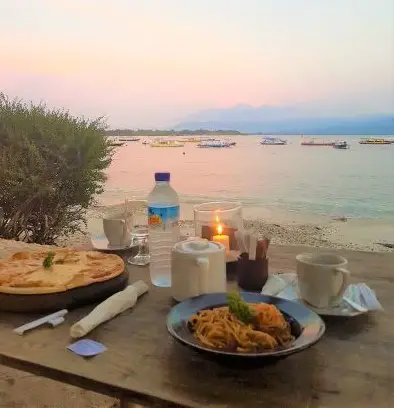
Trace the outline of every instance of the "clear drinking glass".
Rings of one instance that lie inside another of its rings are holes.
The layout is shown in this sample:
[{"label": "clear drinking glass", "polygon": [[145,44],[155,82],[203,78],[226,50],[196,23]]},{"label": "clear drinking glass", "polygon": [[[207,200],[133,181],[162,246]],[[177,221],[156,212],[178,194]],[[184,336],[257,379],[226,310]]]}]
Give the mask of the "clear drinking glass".
[{"label": "clear drinking glass", "polygon": [[222,201],[224,202],[210,202],[199,204],[194,206],[194,212],[195,230],[196,236],[210,239],[203,234],[207,232],[207,228],[210,228],[209,232],[216,232],[217,227],[220,225],[224,228],[228,228],[234,230],[243,230],[242,204],[238,202]]},{"label": "clear drinking glass", "polygon": [[128,227],[129,227],[133,245],[138,246],[138,253],[135,255],[128,258],[128,263],[134,265],[143,266],[149,264],[150,260],[148,241],[149,232],[148,231],[148,217],[147,202],[145,199],[134,198],[125,200],[126,210],[127,214],[131,214]]}]

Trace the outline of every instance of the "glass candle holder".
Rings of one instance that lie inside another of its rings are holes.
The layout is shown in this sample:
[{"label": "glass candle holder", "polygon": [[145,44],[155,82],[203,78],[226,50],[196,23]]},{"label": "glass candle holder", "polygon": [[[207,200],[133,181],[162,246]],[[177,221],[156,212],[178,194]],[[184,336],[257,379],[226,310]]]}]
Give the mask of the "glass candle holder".
[{"label": "glass candle holder", "polygon": [[242,206],[241,202],[212,202],[200,204],[194,206],[194,214],[195,230],[196,236],[207,239],[211,241],[220,242],[225,246],[227,251],[238,250],[236,240],[234,235],[235,231],[243,229]]}]

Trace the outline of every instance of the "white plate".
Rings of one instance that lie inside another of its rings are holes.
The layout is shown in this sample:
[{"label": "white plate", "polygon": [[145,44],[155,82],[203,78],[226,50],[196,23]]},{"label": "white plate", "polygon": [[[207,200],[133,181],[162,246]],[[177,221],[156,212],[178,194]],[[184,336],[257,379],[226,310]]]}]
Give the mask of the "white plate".
[{"label": "white plate", "polygon": [[122,251],[131,249],[131,248],[135,246],[131,243],[127,246],[110,246],[108,240],[105,236],[106,235],[101,235],[97,236],[91,236],[91,241],[92,245],[95,250],[104,251]]},{"label": "white plate", "polygon": [[297,301],[303,304],[318,314],[324,316],[335,316],[352,317],[360,315],[368,312],[367,308],[365,311],[356,310],[343,300],[339,304],[339,305],[328,308],[316,308],[299,298],[297,287],[292,285],[289,285],[279,293],[275,296],[289,300]]}]

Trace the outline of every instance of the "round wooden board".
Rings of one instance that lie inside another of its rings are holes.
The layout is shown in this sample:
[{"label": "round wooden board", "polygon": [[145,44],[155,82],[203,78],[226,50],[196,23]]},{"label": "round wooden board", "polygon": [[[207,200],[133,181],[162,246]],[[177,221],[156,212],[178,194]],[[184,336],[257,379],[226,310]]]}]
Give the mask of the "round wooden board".
[{"label": "round wooden board", "polygon": [[52,312],[64,309],[71,309],[99,301],[103,300],[115,293],[127,287],[129,275],[126,269],[121,275],[106,281],[95,283],[87,286],[76,288],[63,292],[50,294],[30,295],[24,295],[6,294],[0,293],[0,310],[12,312]]}]

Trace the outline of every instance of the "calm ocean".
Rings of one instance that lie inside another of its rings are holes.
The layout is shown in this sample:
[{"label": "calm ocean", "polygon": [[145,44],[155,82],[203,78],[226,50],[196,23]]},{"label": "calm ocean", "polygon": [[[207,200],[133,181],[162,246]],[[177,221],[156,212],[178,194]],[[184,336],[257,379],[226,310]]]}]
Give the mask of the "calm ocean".
[{"label": "calm ocean", "polygon": [[131,142],[117,149],[113,162],[108,171],[108,180],[105,191],[100,197],[100,202],[105,205],[121,201],[126,197],[147,195],[153,185],[153,173],[157,171],[171,171],[172,183],[184,202],[198,202],[225,199],[237,199],[247,206],[264,207],[274,211],[289,211],[307,214],[326,215],[342,215],[359,218],[385,218],[394,219],[394,145],[358,145],[359,137],[320,137],[328,140],[345,139],[350,142],[350,150],[338,150],[331,147],[318,147],[300,146],[300,137],[292,136],[282,137],[290,143],[285,146],[263,146],[259,144],[261,137],[247,136],[230,137],[237,143],[236,147],[220,149],[200,149],[193,143],[186,143],[183,148],[153,148],[140,142]]}]

